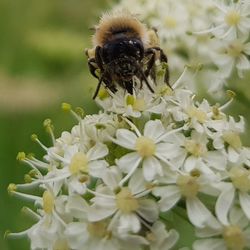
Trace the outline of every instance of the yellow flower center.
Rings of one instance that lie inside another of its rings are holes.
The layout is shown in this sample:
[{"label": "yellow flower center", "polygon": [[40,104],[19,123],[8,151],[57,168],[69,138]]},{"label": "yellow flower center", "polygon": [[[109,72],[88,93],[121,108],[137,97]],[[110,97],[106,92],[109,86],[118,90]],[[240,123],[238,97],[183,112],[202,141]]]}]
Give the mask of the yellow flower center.
[{"label": "yellow flower center", "polygon": [[100,237],[98,238],[102,238],[108,235],[110,233],[107,230],[107,224],[103,221],[99,221],[97,222],[89,223],[87,227],[87,229],[90,235]]},{"label": "yellow flower center", "polygon": [[155,234],[151,232],[147,232],[146,235],[146,239],[151,242],[155,242],[157,239]]},{"label": "yellow flower center", "polygon": [[173,91],[169,86],[165,85],[162,87],[161,88],[159,92],[161,96],[171,96],[173,93]]},{"label": "yellow flower center", "polygon": [[194,107],[190,107],[187,111],[187,115],[188,114],[190,118],[196,118],[200,123],[204,123],[207,119],[207,115],[204,111],[197,109],[199,108]]},{"label": "yellow flower center", "polygon": [[231,42],[228,46],[226,50],[226,51],[231,57],[235,57],[236,58],[240,56],[244,50],[244,46],[242,42],[238,40],[234,40],[236,41]]},{"label": "yellow flower center", "polygon": [[187,149],[187,152],[197,157],[199,157],[205,154],[207,150],[205,145],[199,143],[194,140],[190,139],[185,141],[185,146],[184,144],[186,151]]},{"label": "yellow flower center", "polygon": [[177,24],[177,23],[176,19],[171,16],[167,16],[165,19],[165,26],[168,28],[172,29],[176,28]]},{"label": "yellow flower center", "polygon": [[250,172],[249,170],[242,167],[234,167],[230,170],[229,174],[230,178],[231,178],[232,182],[235,187],[236,188],[243,192],[247,192],[250,191]]},{"label": "yellow flower center", "polygon": [[117,208],[121,210],[122,213],[130,213],[135,211],[139,208],[139,204],[136,198],[134,198],[131,192],[128,187],[123,187],[120,192],[116,195],[116,202]]},{"label": "yellow flower center", "polygon": [[179,175],[177,179],[177,185],[179,186],[181,194],[185,197],[188,198],[194,198],[197,194],[199,191],[199,184],[197,182],[197,178],[192,176],[183,175]]},{"label": "yellow flower center", "polygon": [[237,11],[233,10],[229,12],[228,12],[226,16],[225,17],[225,22],[230,26],[234,26],[238,25],[238,24],[240,21],[240,15]]},{"label": "yellow flower center", "polygon": [[143,157],[149,157],[155,154],[156,146],[153,140],[147,137],[141,136],[142,137],[138,137],[136,141],[135,148],[140,156]]},{"label": "yellow flower center", "polygon": [[43,194],[43,208],[45,212],[45,213],[50,214],[51,214],[54,208],[54,204],[55,202],[54,197],[50,192],[46,190]]},{"label": "yellow flower center", "polygon": [[59,239],[54,243],[53,250],[68,250],[70,249],[68,245],[67,240],[63,239]]},{"label": "yellow flower center", "polygon": [[242,146],[241,140],[239,136],[236,132],[228,131],[223,134],[223,138],[225,142],[226,142],[235,149],[236,149],[236,150],[241,148]]},{"label": "yellow flower center", "polygon": [[245,248],[246,244],[246,240],[242,231],[239,227],[234,225],[231,225],[224,228],[223,237],[225,241],[227,247],[231,250],[242,250]]},{"label": "yellow flower center", "polygon": [[133,109],[133,110],[137,111],[141,111],[145,110],[146,106],[144,99],[139,99],[141,98],[136,99],[134,96],[130,95],[129,94],[126,98],[126,103],[127,105],[131,105]]},{"label": "yellow flower center", "polygon": [[88,159],[86,155],[82,152],[78,152],[72,157],[71,162],[69,166],[69,170],[71,173],[72,174],[76,174],[80,172],[87,173],[88,173],[89,169],[88,168]]},{"label": "yellow flower center", "polygon": [[218,106],[216,105],[212,107],[213,116],[211,117],[215,120],[219,120],[223,119],[223,116],[220,111]]}]

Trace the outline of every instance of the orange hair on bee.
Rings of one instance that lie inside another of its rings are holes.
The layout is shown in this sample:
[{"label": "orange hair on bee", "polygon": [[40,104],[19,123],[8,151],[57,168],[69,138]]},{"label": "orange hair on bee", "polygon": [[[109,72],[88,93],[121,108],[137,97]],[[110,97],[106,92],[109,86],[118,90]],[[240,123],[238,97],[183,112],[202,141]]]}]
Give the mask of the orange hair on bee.
[{"label": "orange hair on bee", "polygon": [[111,13],[107,13],[102,16],[99,23],[96,27],[96,31],[93,37],[93,44],[96,46],[102,46],[107,42],[112,40],[115,38],[115,34],[119,33],[123,33],[124,34],[129,38],[138,38],[142,40],[143,44],[147,44],[148,38],[147,29],[145,25],[139,21],[136,17],[129,12],[125,10],[121,10]]}]

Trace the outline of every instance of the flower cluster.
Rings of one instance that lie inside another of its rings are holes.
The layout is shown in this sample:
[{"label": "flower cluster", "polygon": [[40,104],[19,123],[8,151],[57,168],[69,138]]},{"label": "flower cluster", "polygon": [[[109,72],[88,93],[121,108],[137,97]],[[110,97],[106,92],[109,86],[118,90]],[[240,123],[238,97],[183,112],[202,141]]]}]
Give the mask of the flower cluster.
[{"label": "flower cluster", "polygon": [[[239,135],[244,132],[244,121],[241,116],[238,121],[222,112],[233,99],[233,93],[229,92],[229,101],[222,106],[209,104],[207,100],[196,101],[194,94],[183,86],[187,80],[185,71],[171,88],[165,84],[162,75],[163,68],[158,68],[154,94],[146,88],[135,87],[134,95],[127,94],[120,88],[116,94],[101,91],[96,100],[104,109],[98,114],[81,117],[81,110],[73,111],[70,105],[64,104],[63,109],[71,112],[78,120],[78,124],[72,128],[71,132],[63,132],[59,138],[55,139],[50,119],[45,121],[46,128],[52,136],[53,146],[47,147],[33,134],[32,139],[41,145],[46,152],[43,161],[22,152],[18,154],[18,159],[27,164],[32,170],[26,175],[26,184],[10,184],[9,193],[33,201],[35,209],[25,209],[36,221],[32,227],[21,233],[11,233],[10,236],[27,235],[31,242],[31,249],[49,249],[65,250],[69,249],[110,250],[140,249],[163,250],[186,246],[181,244],[183,236],[177,229],[172,217],[177,215],[194,229],[196,238],[191,248],[196,250],[217,249],[233,249],[242,250],[250,246],[249,232],[250,228],[250,149],[243,146]],[[26,190],[38,188],[42,191],[38,196]]]},{"label": "flower cluster", "polygon": [[218,89],[222,88],[236,71],[239,77],[243,76],[244,71],[249,70],[250,66],[249,58],[250,52],[250,2],[246,0],[211,0],[207,1],[191,0],[181,0],[177,1],[171,0],[138,0],[140,1],[121,0],[119,4],[116,8],[125,8],[135,13],[139,14],[141,18],[147,22],[149,27],[153,27],[157,29],[161,42],[161,46],[164,50],[169,58],[171,74],[175,73],[180,74],[184,66],[188,65],[191,72],[196,72],[197,76],[194,80],[190,80],[190,88],[194,88],[200,85],[200,79],[208,79],[203,83],[208,86],[208,90],[213,93],[218,93]]}]

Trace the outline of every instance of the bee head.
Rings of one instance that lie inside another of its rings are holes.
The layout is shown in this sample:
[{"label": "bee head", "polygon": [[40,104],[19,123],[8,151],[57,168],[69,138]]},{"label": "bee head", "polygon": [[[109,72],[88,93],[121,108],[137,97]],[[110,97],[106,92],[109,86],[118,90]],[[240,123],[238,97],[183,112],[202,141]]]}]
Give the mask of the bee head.
[{"label": "bee head", "polygon": [[143,58],[144,50],[142,42],[139,39],[135,38],[121,38],[123,37],[110,41],[103,46],[103,57],[106,64],[107,64],[113,61],[120,60],[125,59],[123,60],[130,58],[130,60],[139,61]]}]

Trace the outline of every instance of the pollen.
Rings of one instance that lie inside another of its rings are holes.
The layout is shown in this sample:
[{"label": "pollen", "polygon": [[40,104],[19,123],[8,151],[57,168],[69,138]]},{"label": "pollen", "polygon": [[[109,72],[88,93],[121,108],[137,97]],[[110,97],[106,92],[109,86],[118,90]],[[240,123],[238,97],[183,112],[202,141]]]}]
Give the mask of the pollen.
[{"label": "pollen", "polygon": [[173,90],[169,87],[170,86],[164,85],[160,90],[159,92],[161,96],[171,96],[173,94]]},{"label": "pollen", "polygon": [[176,28],[177,24],[177,23],[176,19],[170,16],[167,16],[165,19],[165,25],[167,28],[171,28],[172,29]]},{"label": "pollen", "polygon": [[187,150],[187,152],[194,156],[199,157],[203,155],[207,152],[206,146],[195,141],[196,140],[189,139],[191,140],[186,140],[184,145],[186,150]]},{"label": "pollen", "polygon": [[199,121],[197,122],[204,123],[207,119],[207,114],[203,111],[195,107],[191,107],[187,110],[187,114],[192,118],[195,118]]},{"label": "pollen", "polygon": [[156,146],[153,140],[147,137],[142,136],[138,138],[137,137],[135,148],[140,156],[143,157],[149,157],[155,154]]},{"label": "pollen", "polygon": [[223,119],[223,116],[220,111],[218,106],[216,105],[212,107],[213,116],[211,117],[215,120],[219,120]]},{"label": "pollen", "polygon": [[192,176],[184,175],[180,175],[177,180],[177,185],[179,186],[181,194],[185,197],[188,198],[194,198],[197,194],[199,191],[199,184],[197,182],[197,178]]},{"label": "pollen", "polygon": [[223,138],[226,143],[227,143],[235,149],[236,149],[236,150],[241,148],[242,147],[242,143],[239,135],[238,134],[238,133],[232,131],[228,131],[223,134]]},{"label": "pollen", "polygon": [[19,161],[21,161],[25,160],[26,156],[25,152],[18,152],[16,159]]},{"label": "pollen", "polygon": [[137,200],[132,194],[128,187],[123,187],[120,192],[116,195],[116,203],[118,210],[119,208],[122,213],[130,213],[135,211],[139,208],[139,204]]},{"label": "pollen", "polygon": [[234,225],[231,225],[224,228],[223,237],[225,241],[227,247],[231,250],[243,250],[245,247],[247,242],[246,241],[244,234],[240,228],[238,226]]},{"label": "pollen", "polygon": [[46,190],[43,194],[43,207],[44,211],[48,214],[51,214],[54,208],[54,202],[55,204],[54,196],[51,194],[52,193]]},{"label": "pollen", "polygon": [[105,228],[107,228],[107,224],[103,221],[99,221],[97,222],[89,223],[87,227],[87,229],[90,235],[101,238],[105,237],[108,233],[107,229]]},{"label": "pollen", "polygon": [[232,56],[230,57],[234,57],[237,58],[238,57],[243,53],[244,49],[244,45],[241,41],[237,40],[236,40],[232,42],[228,45],[227,50],[228,55]]},{"label": "pollen", "polygon": [[141,111],[145,110],[146,105],[144,99],[140,98],[136,99],[134,96],[130,95],[128,95],[126,99],[126,103],[127,105],[131,105],[133,109],[133,110],[137,111]]},{"label": "pollen", "polygon": [[11,195],[11,193],[16,191],[17,189],[17,188],[16,184],[12,183],[10,184],[9,185],[7,189],[9,194],[10,193]]},{"label": "pollen", "polygon": [[234,167],[230,170],[229,175],[230,177],[235,188],[236,188],[243,192],[247,192],[250,191],[250,172],[249,170],[242,167]]},{"label": "pollen", "polygon": [[230,26],[235,26],[239,24],[240,20],[240,13],[234,10],[230,11],[229,11],[225,17],[225,22]]},{"label": "pollen", "polygon": [[80,172],[84,173],[88,173],[89,169],[88,168],[88,159],[86,155],[82,152],[78,152],[72,157],[71,162],[69,166],[69,171],[70,169],[71,174],[76,174]]},{"label": "pollen", "polygon": [[69,247],[66,239],[59,239],[57,240],[56,240],[55,244],[54,242],[53,250],[70,250],[70,249]]}]

